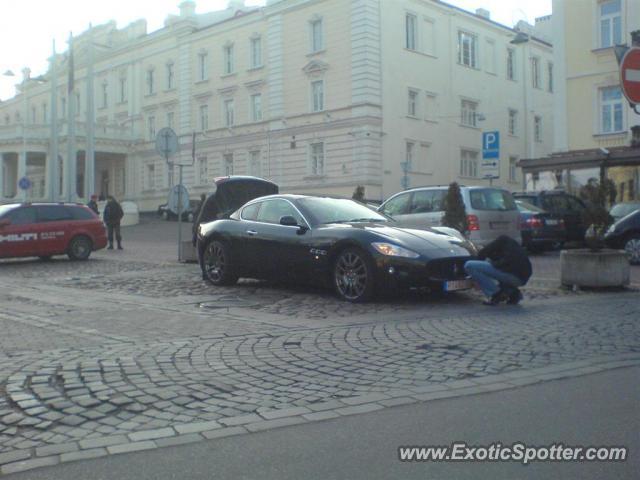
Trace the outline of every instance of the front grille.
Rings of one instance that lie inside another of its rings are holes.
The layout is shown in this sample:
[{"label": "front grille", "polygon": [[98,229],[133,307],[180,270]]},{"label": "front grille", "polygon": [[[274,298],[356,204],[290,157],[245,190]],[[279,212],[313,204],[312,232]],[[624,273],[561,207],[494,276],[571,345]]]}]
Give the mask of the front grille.
[{"label": "front grille", "polygon": [[464,270],[464,263],[472,258],[470,257],[452,257],[450,258],[443,258],[431,260],[427,265],[427,271],[429,278],[437,280],[460,280],[466,278],[466,273]]}]

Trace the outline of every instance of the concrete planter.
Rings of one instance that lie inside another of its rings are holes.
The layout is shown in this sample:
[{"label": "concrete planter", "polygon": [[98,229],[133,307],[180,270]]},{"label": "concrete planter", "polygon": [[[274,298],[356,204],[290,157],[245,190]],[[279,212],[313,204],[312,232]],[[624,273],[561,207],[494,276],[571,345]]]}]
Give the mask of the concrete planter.
[{"label": "concrete planter", "polygon": [[606,249],[594,252],[588,249],[580,249],[576,250],[563,250],[560,257],[561,275],[561,283],[565,286],[590,287],[617,287],[628,286],[630,282],[630,270],[628,258],[624,251]]}]

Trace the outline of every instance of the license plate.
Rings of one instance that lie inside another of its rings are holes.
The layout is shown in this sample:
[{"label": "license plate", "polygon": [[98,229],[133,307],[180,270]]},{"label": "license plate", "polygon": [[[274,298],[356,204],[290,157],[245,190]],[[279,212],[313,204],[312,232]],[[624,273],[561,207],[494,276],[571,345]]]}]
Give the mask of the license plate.
[{"label": "license plate", "polygon": [[502,230],[507,228],[509,224],[509,222],[490,222],[490,227],[491,229],[495,229]]},{"label": "license plate", "polygon": [[452,291],[469,289],[473,287],[473,281],[470,279],[447,281],[444,284],[444,291]]},{"label": "license plate", "polygon": [[558,220],[548,219],[547,221],[546,219],[546,224],[548,225],[555,226],[559,224]]}]

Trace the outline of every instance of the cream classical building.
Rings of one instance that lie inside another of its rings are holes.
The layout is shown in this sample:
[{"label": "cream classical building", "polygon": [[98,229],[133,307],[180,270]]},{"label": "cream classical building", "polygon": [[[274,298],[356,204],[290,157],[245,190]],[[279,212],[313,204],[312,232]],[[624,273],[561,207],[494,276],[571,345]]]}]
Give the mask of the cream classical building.
[{"label": "cream classical building", "polygon": [[180,151],[170,160],[185,164],[183,182],[193,196],[206,192],[214,176],[248,174],[272,179],[286,192],[351,195],[357,185],[364,185],[367,199],[381,200],[408,186],[445,184],[455,180],[468,185],[490,183],[482,177],[482,132],[500,131],[500,172],[492,182],[514,190],[522,188],[522,176],[516,164],[520,158],[546,155],[552,150],[554,71],[551,44],[544,37],[549,21],[543,17],[535,27],[521,24],[517,31],[492,21],[488,11],[472,13],[432,0],[270,0],[265,7],[247,7],[235,0],[223,11],[197,15],[195,2],[183,1],[179,15],[169,15],[162,29],[148,34],[143,20],[119,30],[113,22],[92,28],[73,40],[73,86],[69,89],[69,54],[52,56],[48,74],[33,79],[26,70],[17,97],[0,104],[0,201],[23,199],[85,199],[92,193],[136,201],[142,211],[153,210],[167,198],[170,186],[178,180],[154,147],[158,130],[170,126],[179,136]]},{"label": "cream classical building", "polygon": [[530,157],[522,162],[529,189],[550,189],[559,187],[575,193],[592,178],[606,176],[615,183],[617,194],[616,202],[640,199],[640,117],[629,105],[621,91],[619,69],[614,46],[621,44],[631,44],[631,32],[640,30],[640,0],[553,0],[553,36],[557,83],[555,105],[555,131],[553,156]]}]

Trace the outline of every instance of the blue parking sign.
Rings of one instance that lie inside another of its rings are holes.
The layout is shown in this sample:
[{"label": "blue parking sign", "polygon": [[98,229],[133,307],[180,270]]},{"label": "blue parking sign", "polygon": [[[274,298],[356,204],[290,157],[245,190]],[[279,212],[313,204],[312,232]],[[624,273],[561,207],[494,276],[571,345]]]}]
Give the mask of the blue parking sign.
[{"label": "blue parking sign", "polygon": [[499,131],[493,131],[489,132],[483,132],[482,139],[482,149],[483,153],[482,157],[483,159],[494,158],[499,158],[499,154],[500,140]]}]

